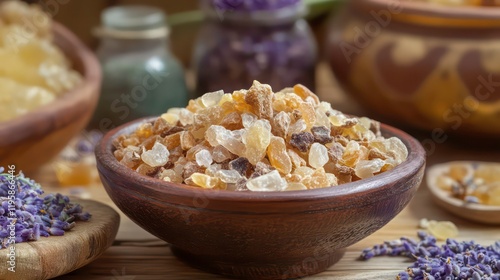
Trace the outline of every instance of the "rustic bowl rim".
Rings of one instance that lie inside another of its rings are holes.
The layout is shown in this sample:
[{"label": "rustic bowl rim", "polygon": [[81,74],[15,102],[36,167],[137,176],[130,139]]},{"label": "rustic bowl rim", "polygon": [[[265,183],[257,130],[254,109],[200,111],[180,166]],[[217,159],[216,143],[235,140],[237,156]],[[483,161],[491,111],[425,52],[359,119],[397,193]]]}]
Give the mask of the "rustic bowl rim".
[{"label": "rustic bowl rim", "polygon": [[381,123],[382,132],[400,139],[408,149],[408,158],[393,169],[366,179],[337,186],[311,190],[290,191],[282,192],[241,192],[225,190],[206,190],[198,187],[168,182],[142,175],[123,165],[117,161],[113,154],[113,148],[112,141],[120,135],[128,133],[142,123],[156,119],[154,118],[143,118],[126,123],[106,133],[96,147],[95,152],[98,170],[101,176],[105,175],[101,168],[105,169],[124,179],[133,181],[141,185],[145,189],[141,190],[128,188],[132,191],[141,193],[145,190],[182,197],[197,197],[201,195],[211,201],[232,202],[245,201],[273,202],[294,201],[306,201],[327,198],[349,196],[353,194],[370,193],[376,191],[405,176],[410,177],[414,176],[419,170],[425,166],[425,150],[417,140],[408,134],[396,128]]},{"label": "rustic bowl rim", "polygon": [[[82,81],[77,86],[58,97],[53,101],[25,114],[10,120],[0,122],[0,146],[8,146],[35,135],[43,135],[51,131],[56,127],[63,127],[69,125],[80,116],[80,110],[74,110],[80,107],[82,100],[87,100],[89,95],[99,94],[99,91],[93,90],[98,88],[101,80],[101,70],[99,62],[93,53],[71,31],[58,22],[53,22],[52,28],[54,35],[54,41],[57,46],[57,40],[64,41],[73,48],[70,50],[61,50],[69,60],[68,51],[76,56],[81,64],[81,71]],[[61,111],[73,112],[70,114],[66,114],[62,119],[59,115]],[[47,120],[42,126],[40,122],[41,119]],[[90,94],[81,94],[86,92]]]},{"label": "rustic bowl rim", "polygon": [[367,0],[363,1],[348,1],[358,7],[367,10],[378,10],[383,9],[387,10],[389,5],[394,4],[399,5],[402,9],[401,14],[407,14],[429,16],[434,18],[453,19],[467,19],[490,20],[500,22],[500,8],[481,6],[454,6],[452,7],[444,5],[434,5],[430,3],[422,2],[416,2],[401,0]]}]

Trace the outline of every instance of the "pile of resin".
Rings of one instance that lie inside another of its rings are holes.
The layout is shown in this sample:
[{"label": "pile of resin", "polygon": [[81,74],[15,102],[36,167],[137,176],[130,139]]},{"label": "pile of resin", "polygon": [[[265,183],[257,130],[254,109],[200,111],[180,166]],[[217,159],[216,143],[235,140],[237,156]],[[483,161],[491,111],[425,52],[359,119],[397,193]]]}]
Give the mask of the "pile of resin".
[{"label": "pile of resin", "polygon": [[319,101],[317,96],[301,85],[274,93],[270,86],[255,81],[250,90],[241,90],[228,94],[221,91],[208,93],[197,99],[191,101],[187,107],[171,109],[153,122],[142,124],[132,135],[120,135],[114,142],[116,158],[123,164],[142,174],[170,182],[183,183],[209,189],[268,191],[303,190],[327,187],[371,177],[377,174],[391,169],[405,160],[408,152],[404,144],[397,137],[386,139],[380,135],[379,123],[366,118],[349,117],[331,107],[329,103]]},{"label": "pile of resin", "polygon": [[0,122],[11,119],[51,102],[63,93],[72,88],[81,81],[80,75],[71,69],[69,63],[62,53],[51,41],[51,18],[47,15],[36,5],[28,5],[19,1],[5,1],[0,4],[0,110]]}]

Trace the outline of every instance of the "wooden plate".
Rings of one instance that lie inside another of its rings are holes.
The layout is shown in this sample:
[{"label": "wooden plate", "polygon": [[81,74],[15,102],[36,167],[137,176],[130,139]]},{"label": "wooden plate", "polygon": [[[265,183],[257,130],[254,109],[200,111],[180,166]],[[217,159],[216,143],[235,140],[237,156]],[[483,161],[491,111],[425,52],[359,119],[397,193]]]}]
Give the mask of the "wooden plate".
[{"label": "wooden plate", "polygon": [[120,218],[118,213],[110,207],[101,203],[90,200],[86,200],[72,199],[72,202],[81,204],[84,210],[92,214],[91,218],[88,222],[78,221],[73,229],[67,232],[62,236],[41,237],[39,241],[22,243],[16,244],[15,272],[8,271],[8,249],[0,249],[0,261],[1,265],[0,274],[0,279],[21,279],[25,280],[32,279],[46,279],[56,277],[70,272],[90,263],[101,255],[113,242],[119,226]]},{"label": "wooden plate", "polygon": [[[500,206],[494,206],[478,204],[467,204],[458,199],[451,197],[449,193],[437,186],[436,179],[439,175],[448,171],[450,164],[472,164],[472,162],[467,162],[463,161],[461,162],[452,162],[435,165],[429,168],[426,175],[427,185],[436,204],[437,204],[449,212],[456,215],[469,220],[482,223],[496,225],[500,225]],[[482,162],[474,162],[478,164]]]}]

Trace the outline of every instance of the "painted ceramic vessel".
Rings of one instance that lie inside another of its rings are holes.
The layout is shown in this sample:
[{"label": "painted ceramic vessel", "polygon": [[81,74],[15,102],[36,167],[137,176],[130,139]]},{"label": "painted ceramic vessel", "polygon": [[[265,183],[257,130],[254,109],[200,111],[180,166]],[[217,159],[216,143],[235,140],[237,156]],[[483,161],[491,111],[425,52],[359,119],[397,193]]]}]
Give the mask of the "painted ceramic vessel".
[{"label": "painted ceramic vessel", "polygon": [[500,138],[500,9],[489,7],[449,7],[413,2],[381,0],[350,1],[334,23],[329,38],[329,57],[332,69],[348,93],[352,94],[367,108],[384,120],[430,130],[437,135],[449,133]]}]

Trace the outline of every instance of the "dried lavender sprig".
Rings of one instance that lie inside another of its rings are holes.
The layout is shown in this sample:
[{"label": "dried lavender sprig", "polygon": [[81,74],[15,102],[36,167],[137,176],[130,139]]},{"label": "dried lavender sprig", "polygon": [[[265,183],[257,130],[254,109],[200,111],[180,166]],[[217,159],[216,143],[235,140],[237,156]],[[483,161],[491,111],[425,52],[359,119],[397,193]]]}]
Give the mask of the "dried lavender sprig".
[{"label": "dried lavender sprig", "polygon": [[412,266],[408,267],[405,271],[398,274],[396,279],[405,280],[438,280],[442,279],[446,280],[465,279],[480,280],[478,279],[500,280],[500,240],[489,246],[485,247],[472,241],[466,242],[462,242],[452,239],[447,239],[445,244],[438,246],[435,237],[422,231],[418,232],[419,241],[403,237],[398,240],[385,242],[362,251],[360,259],[367,260],[375,256],[389,255],[387,256],[404,256],[415,260]]},{"label": "dried lavender sprig", "polygon": [[[50,235],[63,235],[65,231],[69,230],[75,226],[74,220],[80,220],[87,221],[91,216],[88,212],[83,213],[80,205],[70,203],[69,197],[58,194],[50,194],[45,197],[41,197],[43,191],[38,183],[26,177],[21,173],[15,176],[4,172],[4,168],[0,166],[0,249],[8,247],[13,242],[18,243],[37,240],[42,236],[46,237]],[[11,229],[14,229],[15,234],[11,237]]]}]

